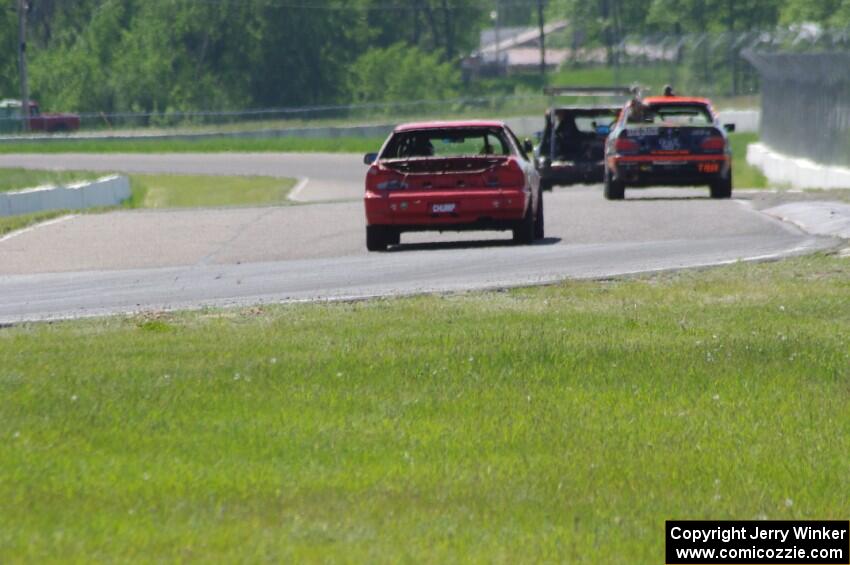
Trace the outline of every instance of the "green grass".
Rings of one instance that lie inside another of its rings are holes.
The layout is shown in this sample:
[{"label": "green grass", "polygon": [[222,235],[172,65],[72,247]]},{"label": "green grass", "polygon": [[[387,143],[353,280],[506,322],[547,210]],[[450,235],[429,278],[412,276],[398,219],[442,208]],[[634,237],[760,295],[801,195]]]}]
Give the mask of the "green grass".
[{"label": "green grass", "polygon": [[68,171],[36,171],[19,168],[2,168],[0,171],[0,192],[35,187],[45,185],[57,185],[66,184],[83,180],[88,180],[102,176],[95,173],[78,172]]},{"label": "green grass", "polygon": [[548,81],[554,85],[606,85],[629,86],[633,84],[639,84],[649,88],[651,93],[657,94],[663,91],[664,84],[675,83],[675,68],[661,65],[653,65],[651,66],[633,66],[620,68],[597,66],[578,68],[566,68],[552,74]]},{"label": "green grass", "polygon": [[754,133],[734,133],[729,135],[730,142],[732,146],[733,158],[733,181],[735,188],[768,188],[768,180],[759,169],[749,164],[746,159],[747,149],[747,145],[758,142],[758,135]]},{"label": "green grass", "polygon": [[[296,180],[266,177],[216,176],[192,175],[130,175],[132,197],[122,207],[131,209],[144,208],[156,209],[171,208],[282,205],[291,204],[287,197]],[[58,183],[97,178],[99,173],[69,173],[66,177],[61,173],[34,171],[19,175],[17,169],[0,169],[0,179],[8,181],[7,190],[54,182]],[[22,215],[0,217],[0,236],[70,213],[95,213],[113,210],[117,208],[97,208],[83,211],[54,210]],[[21,185],[14,185],[12,179],[20,179]],[[9,176],[6,171],[13,171]]]},{"label": "green grass", "polygon": [[206,138],[194,140],[70,140],[39,142],[0,142],[0,153],[6,154],[17,153],[168,153],[209,152],[341,152],[364,153],[379,150],[386,138],[360,138],[348,137],[315,139],[313,138],[291,138],[248,139],[238,138]]},{"label": "green grass", "polygon": [[41,212],[21,215],[0,217],[0,237],[12,232],[70,213],[69,211],[55,210]]},{"label": "green grass", "polygon": [[146,316],[7,328],[0,335],[0,561],[262,561],[663,563],[664,519],[846,519],[850,510],[850,260],[820,256],[783,262],[608,282],[571,282],[552,287],[493,293]]},{"label": "green grass", "polygon": [[[163,208],[241,206],[289,203],[286,197],[295,184],[295,179],[254,176],[174,175],[130,174],[132,197],[124,206],[130,208]],[[0,191],[12,190],[49,184],[62,184],[101,177],[104,173],[82,172],[31,171],[22,169],[0,169]],[[51,218],[66,212],[46,212],[0,219],[0,234]]]},{"label": "green grass", "polygon": [[[756,95],[743,95],[739,96],[717,95],[716,89],[720,85],[714,84],[709,92],[704,89],[688,90],[686,82],[691,70],[682,66],[658,64],[654,65],[628,65],[619,67],[594,65],[573,67],[568,66],[547,74],[545,80],[536,73],[516,74],[505,77],[481,80],[473,84],[473,88],[481,95],[491,96],[497,93],[504,95],[517,94],[541,94],[545,85],[556,86],[629,86],[637,84],[649,89],[647,94],[654,95],[662,93],[665,85],[672,84],[680,93],[711,97],[717,108],[752,108],[760,106],[760,97]],[[564,97],[570,103],[583,103],[589,99]]]},{"label": "green grass", "polygon": [[133,197],[129,205],[133,208],[156,208],[211,207],[284,204],[288,202],[286,197],[296,182],[292,179],[282,179],[269,177],[214,176],[196,175],[130,175]]}]

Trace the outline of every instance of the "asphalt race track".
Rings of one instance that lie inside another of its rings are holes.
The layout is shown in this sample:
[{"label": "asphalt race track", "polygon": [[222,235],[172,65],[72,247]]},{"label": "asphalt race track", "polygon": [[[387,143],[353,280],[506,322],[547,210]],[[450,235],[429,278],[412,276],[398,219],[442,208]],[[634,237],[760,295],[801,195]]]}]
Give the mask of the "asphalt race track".
[{"label": "asphalt race track", "polygon": [[491,288],[552,282],[566,278],[590,278],[778,257],[832,247],[834,240],[811,236],[751,209],[746,201],[713,201],[707,197],[707,189],[657,189],[627,192],[626,202],[605,202],[599,186],[559,189],[545,196],[547,239],[532,246],[510,246],[508,232],[403,234],[402,245],[386,253],[367,253],[364,244],[364,219],[360,197],[365,169],[357,155],[202,154],[173,155],[0,155],[0,166],[108,171],[270,175],[302,178],[296,199],[310,204],[277,207],[158,211],[124,211],[68,217],[0,239],[0,323],[164,309],[323,299],[348,299],[388,295]]}]

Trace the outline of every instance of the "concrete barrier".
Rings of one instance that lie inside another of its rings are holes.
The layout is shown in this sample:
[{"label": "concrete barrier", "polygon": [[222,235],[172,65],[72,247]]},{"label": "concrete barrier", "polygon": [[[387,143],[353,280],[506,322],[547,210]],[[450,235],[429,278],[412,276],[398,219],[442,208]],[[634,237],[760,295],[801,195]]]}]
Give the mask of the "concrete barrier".
[{"label": "concrete barrier", "polygon": [[755,143],[748,146],[747,155],[747,162],[753,166],[760,169],[770,182],[802,189],[814,188],[833,189],[850,188],[850,169],[842,167],[822,165],[807,159],[796,158],[778,153],[761,143]]},{"label": "concrete barrier", "polygon": [[66,186],[46,186],[0,193],[0,216],[6,216],[27,214],[50,210],[78,210],[90,208],[117,206],[131,197],[131,188],[127,176],[107,176],[94,181],[71,184]]},{"label": "concrete barrier", "polygon": [[748,110],[724,110],[719,112],[720,121],[724,124],[735,124],[737,133],[758,133],[760,128],[761,110],[746,109]]}]

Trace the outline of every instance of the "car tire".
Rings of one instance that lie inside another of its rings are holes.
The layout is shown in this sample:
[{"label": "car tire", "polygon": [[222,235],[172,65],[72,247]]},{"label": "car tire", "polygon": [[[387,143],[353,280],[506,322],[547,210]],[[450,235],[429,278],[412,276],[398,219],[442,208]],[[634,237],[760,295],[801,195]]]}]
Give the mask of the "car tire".
[{"label": "car tire", "polygon": [[387,247],[389,243],[387,235],[387,228],[384,226],[366,226],[366,246],[369,251],[386,251]]},{"label": "car tire", "polygon": [[542,191],[539,195],[538,204],[538,208],[536,214],[534,230],[534,235],[535,239],[539,240],[544,239],[545,235],[544,214],[544,200]]},{"label": "car tire", "polygon": [[385,233],[386,235],[386,243],[389,245],[400,245],[400,239],[401,233],[398,229],[387,228]]},{"label": "car tire", "polygon": [[712,183],[710,186],[711,199],[727,199],[731,198],[733,189],[731,170],[728,176]]},{"label": "car tire", "polygon": [[604,176],[604,197],[608,200],[623,200],[625,196],[625,186],[622,181],[614,180],[609,170],[606,168]]},{"label": "car tire", "polygon": [[540,188],[541,192],[544,191],[552,191],[555,185],[551,182],[553,181],[545,180],[541,179],[540,184]]},{"label": "car tire", "polygon": [[531,245],[534,241],[536,230],[535,213],[532,206],[530,204],[529,207],[524,218],[512,229],[512,238],[514,243],[520,245]]}]

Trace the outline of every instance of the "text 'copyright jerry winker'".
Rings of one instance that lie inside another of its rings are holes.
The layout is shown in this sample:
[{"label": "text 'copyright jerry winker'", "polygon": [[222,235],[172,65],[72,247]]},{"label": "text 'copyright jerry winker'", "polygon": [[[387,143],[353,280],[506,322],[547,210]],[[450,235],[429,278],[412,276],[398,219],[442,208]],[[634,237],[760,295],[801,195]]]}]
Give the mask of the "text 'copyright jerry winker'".
[{"label": "text 'copyright jerry winker'", "polygon": [[666,521],[666,561],[667,565],[686,564],[692,565],[711,564],[810,564],[815,565],[850,564],[850,522],[846,521]]}]

